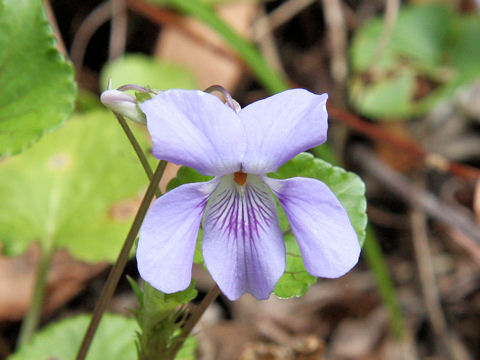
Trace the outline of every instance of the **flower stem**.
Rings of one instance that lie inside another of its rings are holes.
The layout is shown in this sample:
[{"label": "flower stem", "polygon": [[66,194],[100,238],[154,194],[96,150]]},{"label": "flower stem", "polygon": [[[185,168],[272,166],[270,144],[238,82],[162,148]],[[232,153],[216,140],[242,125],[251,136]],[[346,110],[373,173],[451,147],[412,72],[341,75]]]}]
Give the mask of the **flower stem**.
[{"label": "flower stem", "polygon": [[84,360],[94,336],[102,316],[114,293],[127,262],[141,225],[164,172],[167,162],[162,160],[160,161],[148,187],[123,246],[115,264],[110,271],[107,281],[103,289],[99,299],[96,305],[88,328],[76,358],[78,360]]},{"label": "flower stem", "polygon": [[170,359],[173,360],[185,341],[208,307],[218,296],[220,293],[220,289],[216,283],[209,291],[186,322],[179,337],[179,341],[172,347]]},{"label": "flower stem", "polygon": [[[153,172],[143,151],[140,145],[136,139],[127,122],[123,116],[117,113],[113,112],[117,119],[120,125],[124,131],[132,146],[149,180],[151,181],[153,176]],[[161,192],[158,187],[156,190],[156,195],[157,197],[161,196]]]},{"label": "flower stem", "polygon": [[40,255],[32,297],[32,300],[29,308],[21,327],[17,347],[19,347],[27,343],[37,328],[41,318],[47,282],[47,277],[54,251],[54,245],[48,245],[40,248]]}]

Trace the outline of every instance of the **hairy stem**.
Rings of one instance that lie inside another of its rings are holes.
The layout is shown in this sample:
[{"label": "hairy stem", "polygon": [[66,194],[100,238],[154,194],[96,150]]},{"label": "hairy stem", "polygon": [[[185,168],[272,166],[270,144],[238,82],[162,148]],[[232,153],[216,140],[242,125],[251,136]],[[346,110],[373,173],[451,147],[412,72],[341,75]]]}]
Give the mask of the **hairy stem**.
[{"label": "hairy stem", "polygon": [[182,332],[177,343],[172,347],[170,354],[170,360],[173,360],[185,341],[208,307],[217,298],[220,293],[220,289],[216,283],[209,291],[198,306],[197,306],[192,314],[188,319],[182,329]]},{"label": "hairy stem", "polygon": [[136,215],[121,251],[114,266],[112,267],[106,283],[103,289],[99,299],[95,307],[93,315],[76,358],[78,360],[84,360],[99,324],[102,316],[114,293],[129,257],[132,248],[139,231],[141,225],[161,179],[163,175],[167,162],[162,160],[159,163]]},{"label": "hairy stem", "polygon": [[31,304],[21,326],[19,338],[17,345],[18,348],[29,341],[29,340],[36,330],[41,318],[47,282],[47,277],[54,251],[54,246],[50,245],[41,248],[39,261],[37,269]]}]

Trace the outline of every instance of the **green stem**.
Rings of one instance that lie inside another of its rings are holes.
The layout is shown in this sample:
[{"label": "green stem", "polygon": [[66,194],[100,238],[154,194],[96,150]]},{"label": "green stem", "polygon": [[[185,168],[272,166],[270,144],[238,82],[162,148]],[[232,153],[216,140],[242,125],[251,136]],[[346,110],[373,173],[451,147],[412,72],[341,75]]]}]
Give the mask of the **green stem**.
[{"label": "green stem", "polygon": [[118,121],[120,125],[124,131],[134,150],[147,175],[149,180],[151,181],[153,176],[153,172],[140,145],[136,139],[127,122],[123,116],[117,113],[113,112]]},{"label": "green stem", "polygon": [[283,77],[272,69],[252,44],[246,40],[235,31],[226,23],[217,16],[210,8],[199,1],[185,0],[168,0],[168,4],[181,11],[195,17],[209,26],[225,39],[228,44],[238,53],[261,83],[272,93],[280,92],[289,88],[288,84]]},{"label": "green stem", "polygon": [[185,341],[208,307],[218,296],[220,293],[220,289],[216,283],[209,291],[206,296],[202,299],[201,303],[197,306],[195,310],[189,318],[182,329],[182,332],[177,343],[172,347],[170,359],[173,360]]},{"label": "green stem", "polygon": [[163,175],[167,162],[162,160],[160,161],[138,210],[134,220],[121,251],[115,264],[110,271],[107,281],[103,289],[99,299],[96,305],[88,328],[76,358],[78,360],[84,360],[104,312],[111,299],[120,279],[130,254],[141,225],[161,179]]},{"label": "green stem", "polygon": [[54,251],[54,245],[49,245],[41,248],[39,261],[37,269],[31,304],[25,317],[21,327],[17,347],[19,347],[27,343],[36,330],[41,319],[42,312],[47,282],[47,277]]},{"label": "green stem", "polygon": [[389,314],[390,320],[395,336],[399,339],[404,339],[406,334],[406,327],[404,321],[403,315],[398,304],[394,284],[380,247],[372,229],[369,225],[367,228],[367,235],[363,250],[363,254],[365,259],[374,275],[383,302]]}]

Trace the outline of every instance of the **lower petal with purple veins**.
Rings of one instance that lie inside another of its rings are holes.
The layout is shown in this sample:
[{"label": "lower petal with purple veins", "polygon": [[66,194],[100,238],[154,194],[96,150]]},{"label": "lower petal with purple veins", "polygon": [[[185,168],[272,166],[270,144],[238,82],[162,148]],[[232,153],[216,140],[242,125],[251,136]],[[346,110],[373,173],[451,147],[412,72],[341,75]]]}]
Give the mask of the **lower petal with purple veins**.
[{"label": "lower petal with purple veins", "polygon": [[204,261],[210,273],[224,294],[231,300],[237,299],[246,292],[250,293],[258,299],[267,299],[285,270],[285,246],[278,220],[278,216],[275,201],[269,188],[259,176],[248,174],[245,183],[241,185],[236,183],[233,175],[224,176],[216,189],[212,194],[205,210],[203,225],[204,230],[202,244]]}]

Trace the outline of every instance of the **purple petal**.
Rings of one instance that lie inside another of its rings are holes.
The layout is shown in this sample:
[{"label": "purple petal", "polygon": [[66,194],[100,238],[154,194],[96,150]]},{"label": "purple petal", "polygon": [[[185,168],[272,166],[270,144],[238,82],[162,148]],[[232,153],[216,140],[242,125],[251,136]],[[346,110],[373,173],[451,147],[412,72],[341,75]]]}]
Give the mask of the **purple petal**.
[{"label": "purple petal", "polygon": [[141,228],[136,255],[139,273],[143,279],[159,290],[165,293],[171,293],[181,291],[187,288],[190,284],[193,259],[198,232],[203,212],[210,194],[218,184],[217,178],[207,183],[195,183],[183,185],[167,193],[155,201],[148,212]]},{"label": "purple petal", "polygon": [[279,226],[275,201],[270,190],[258,176],[248,174],[245,185],[240,186],[235,183],[232,175],[224,176],[220,184],[211,196],[204,214],[202,247],[205,263],[210,273],[224,294],[231,300],[237,300],[243,293],[248,292],[258,299],[267,299],[285,270],[285,246],[281,230]]},{"label": "purple petal", "polygon": [[264,179],[278,197],[288,219],[301,251],[306,270],[311,274],[318,277],[335,278],[343,275],[347,272],[357,263],[360,252],[360,247],[356,233],[351,224],[347,213],[332,191],[323,183],[315,179],[298,177],[285,180]]},{"label": "purple petal", "polygon": [[321,144],[326,140],[328,125],[328,115],[326,109],[327,94],[317,95],[303,89],[292,89],[253,103],[241,110],[239,115],[244,124],[247,134],[247,150],[242,163],[242,171],[248,173],[263,174],[275,171],[284,163],[299,153]]},{"label": "purple petal", "polygon": [[146,115],[148,129],[151,135],[153,144],[153,153],[155,157],[175,163],[193,168],[205,175],[222,175],[239,171],[241,159],[246,147],[245,131],[236,112],[224,104],[215,96],[201,91],[191,90],[169,90],[160,93],[150,100],[146,101],[139,106]]}]

